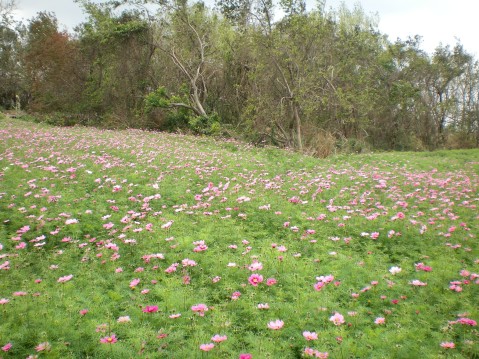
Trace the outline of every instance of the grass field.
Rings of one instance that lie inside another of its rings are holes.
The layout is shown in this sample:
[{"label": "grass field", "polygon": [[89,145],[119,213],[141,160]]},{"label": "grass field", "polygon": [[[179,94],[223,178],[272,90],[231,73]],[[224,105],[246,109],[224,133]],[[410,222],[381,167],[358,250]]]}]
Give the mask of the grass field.
[{"label": "grass field", "polygon": [[0,358],[246,358],[479,358],[479,242],[479,150],[421,153],[389,153],[341,156],[321,160],[271,148],[255,148],[238,142],[134,130],[110,131],[80,127],[60,128],[16,120],[0,120]]}]

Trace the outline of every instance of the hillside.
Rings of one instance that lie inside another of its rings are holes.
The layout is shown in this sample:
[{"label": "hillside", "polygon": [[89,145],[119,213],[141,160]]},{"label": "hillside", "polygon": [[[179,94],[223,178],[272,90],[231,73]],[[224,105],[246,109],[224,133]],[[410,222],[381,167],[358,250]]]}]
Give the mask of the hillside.
[{"label": "hillside", "polygon": [[479,336],[476,322],[479,318],[479,248],[477,236],[479,228],[479,150],[418,153],[387,153],[343,156],[322,160],[272,148],[257,148],[238,142],[135,130],[111,131],[80,127],[61,128],[4,118],[0,120],[0,305],[1,312],[0,343],[3,358],[23,358],[37,354],[46,358],[233,358],[297,358],[301,357],[340,358],[479,358]]}]

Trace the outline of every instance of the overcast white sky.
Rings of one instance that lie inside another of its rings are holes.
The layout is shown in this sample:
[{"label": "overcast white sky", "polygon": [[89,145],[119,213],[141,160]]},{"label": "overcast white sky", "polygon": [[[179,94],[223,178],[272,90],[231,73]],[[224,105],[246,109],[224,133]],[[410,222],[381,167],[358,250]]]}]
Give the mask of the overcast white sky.
[{"label": "overcast white sky", "polygon": [[[359,2],[367,14],[379,14],[379,29],[383,34],[387,34],[392,42],[398,38],[405,40],[408,36],[421,35],[423,39],[421,48],[431,53],[439,43],[452,45],[456,44],[456,38],[460,40],[466,50],[479,58],[479,22],[478,18],[479,10],[479,0],[343,0],[326,0],[326,8],[332,7],[336,9],[342,1],[350,8]],[[72,0],[17,0],[17,18],[30,19],[39,11],[46,10],[54,12],[60,23],[71,29],[76,25],[84,20],[84,16],[79,5]],[[315,0],[307,0],[308,3],[314,4]],[[207,5],[214,0],[206,0]]]}]

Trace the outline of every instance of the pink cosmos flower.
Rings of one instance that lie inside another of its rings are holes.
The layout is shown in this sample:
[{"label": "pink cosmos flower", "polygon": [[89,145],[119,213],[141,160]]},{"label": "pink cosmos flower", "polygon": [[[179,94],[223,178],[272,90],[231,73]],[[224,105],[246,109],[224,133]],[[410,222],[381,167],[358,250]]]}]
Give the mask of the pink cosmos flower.
[{"label": "pink cosmos flower", "polygon": [[38,352],[45,351],[49,351],[51,348],[51,346],[49,342],[43,342],[36,346],[35,349]]},{"label": "pink cosmos flower", "polygon": [[272,286],[276,284],[277,282],[278,281],[274,278],[268,278],[266,282],[267,286]]},{"label": "pink cosmos flower", "polygon": [[204,313],[210,309],[204,304],[196,304],[198,305],[193,305],[191,308],[192,311],[197,312],[200,316],[204,316]]},{"label": "pink cosmos flower", "polygon": [[172,264],[166,269],[165,270],[166,273],[172,273],[176,271],[179,264],[180,263],[174,263]]},{"label": "pink cosmos flower", "polygon": [[419,280],[412,280],[410,283],[411,285],[416,286],[426,286],[427,284],[428,283],[422,282]]},{"label": "pink cosmos flower", "polygon": [[103,228],[108,229],[110,229],[115,225],[111,222],[108,223],[103,225]]},{"label": "pink cosmos flower", "polygon": [[146,306],[142,311],[146,313],[153,313],[158,311],[158,306],[154,305],[152,306]]},{"label": "pink cosmos flower", "polygon": [[88,309],[83,309],[79,311],[79,314],[82,316],[86,315],[88,313]]},{"label": "pink cosmos flower", "polygon": [[175,221],[171,220],[161,226],[162,229],[169,230],[174,222]]},{"label": "pink cosmos flower", "polygon": [[392,275],[395,275],[401,272],[403,270],[400,267],[394,266],[390,268],[389,271]]},{"label": "pink cosmos flower", "polygon": [[66,276],[60,277],[57,281],[57,282],[62,283],[64,283],[72,279],[73,277],[73,275],[71,274]]},{"label": "pink cosmos flower", "polygon": [[8,343],[6,344],[2,347],[1,348],[2,351],[7,352],[11,349],[12,345],[11,343]]},{"label": "pink cosmos flower", "polygon": [[281,329],[284,325],[284,322],[278,319],[279,320],[272,321],[267,324],[268,329],[277,330]]},{"label": "pink cosmos flower", "polygon": [[337,312],[332,316],[331,316],[329,320],[335,324],[337,326],[338,326],[345,323],[344,317],[339,313]]},{"label": "pink cosmos flower", "polygon": [[140,283],[140,279],[136,278],[138,279],[133,279],[130,283],[130,285],[129,285],[131,289],[133,289]]},{"label": "pink cosmos flower", "polygon": [[385,318],[381,317],[379,317],[375,319],[374,323],[378,325],[386,324],[385,323]]},{"label": "pink cosmos flower", "polygon": [[305,331],[303,333],[304,338],[309,341],[313,340],[317,340],[318,338],[318,337],[317,333],[313,332]]},{"label": "pink cosmos flower", "polygon": [[259,283],[263,282],[263,276],[255,273],[256,274],[252,274],[248,279],[248,281],[251,285],[255,286],[258,286]]},{"label": "pink cosmos flower", "polygon": [[222,335],[217,334],[215,335],[210,339],[214,342],[219,343],[220,343],[226,340],[227,340],[227,336],[225,335],[222,336]]},{"label": "pink cosmos flower", "polygon": [[214,348],[214,344],[213,343],[210,343],[206,344],[201,344],[200,346],[200,350],[205,351],[209,351],[213,349]]},{"label": "pink cosmos flower", "polygon": [[258,262],[253,262],[248,268],[250,271],[255,272],[253,271],[258,271],[263,269],[263,267],[262,263]]},{"label": "pink cosmos flower", "polygon": [[455,343],[453,342],[443,342],[439,345],[443,348],[446,349],[451,349],[455,348]]},{"label": "pink cosmos flower", "polygon": [[287,250],[287,249],[284,245],[280,245],[282,246],[277,247],[277,250],[280,252],[286,252]]},{"label": "pink cosmos flower", "polygon": [[251,354],[247,353],[242,353],[244,354],[240,354],[239,359],[251,359],[253,358]]},{"label": "pink cosmos flower", "polygon": [[118,318],[117,321],[119,323],[124,323],[131,322],[131,320],[129,316],[122,316]]},{"label": "pink cosmos flower", "polygon": [[19,292],[15,292],[14,291],[13,296],[25,296],[29,293],[22,291],[17,291]]},{"label": "pink cosmos flower", "polygon": [[259,304],[258,304],[257,308],[259,309],[266,310],[270,308],[268,303],[261,303]]},{"label": "pink cosmos flower", "polygon": [[169,318],[174,319],[181,317],[181,314],[180,313],[177,313],[169,315]]},{"label": "pink cosmos flower", "polygon": [[307,348],[304,349],[304,355],[307,356],[315,356],[315,352],[317,351],[312,348],[307,347]]},{"label": "pink cosmos flower", "polygon": [[101,343],[110,344],[116,343],[118,340],[114,333],[110,335],[112,336],[107,336],[100,339],[100,341]]},{"label": "pink cosmos flower", "polygon": [[26,248],[27,244],[24,242],[19,243],[16,247],[15,245],[15,249],[22,249]]},{"label": "pink cosmos flower", "polygon": [[304,353],[305,356],[309,356],[323,359],[327,359],[329,357],[329,353],[327,352],[319,352],[319,351],[312,348],[305,348],[303,353]]},{"label": "pink cosmos flower", "polygon": [[1,298],[0,301],[0,305],[4,305],[8,303],[9,303],[9,299],[3,298]]}]

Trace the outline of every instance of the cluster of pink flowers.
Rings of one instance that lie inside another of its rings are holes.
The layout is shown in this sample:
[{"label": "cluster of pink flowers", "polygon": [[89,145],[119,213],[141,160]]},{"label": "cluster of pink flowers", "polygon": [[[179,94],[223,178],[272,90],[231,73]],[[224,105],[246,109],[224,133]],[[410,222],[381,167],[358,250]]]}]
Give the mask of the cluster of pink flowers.
[{"label": "cluster of pink flowers", "polygon": [[432,267],[424,265],[423,263],[417,263],[416,265],[415,263],[415,268],[417,271],[420,270],[428,272],[432,271]]},{"label": "cluster of pink flowers", "polygon": [[157,254],[149,254],[142,256],[142,258],[145,263],[149,263],[151,260],[152,259],[158,259],[162,260],[165,259],[164,254],[160,253],[155,253]]},{"label": "cluster of pink flowers", "polygon": [[474,320],[468,318],[462,317],[455,321],[449,321],[449,324],[459,324],[471,326],[477,326],[477,322]]},{"label": "cluster of pink flowers", "polygon": [[475,273],[471,273],[467,270],[464,269],[460,271],[459,275],[465,279],[460,280],[452,281],[450,283],[449,289],[456,292],[462,292],[463,288],[463,286],[468,285],[472,283],[477,284],[479,284],[479,274]]},{"label": "cluster of pink flowers", "polygon": [[165,269],[165,273],[172,273],[176,271],[179,264],[180,263],[174,263],[169,266],[169,267]]},{"label": "cluster of pink flowers", "polygon": [[324,276],[316,277],[317,283],[314,284],[314,289],[317,291],[321,291],[322,288],[326,285],[330,283],[334,280],[334,276],[330,275],[326,275],[328,276]]},{"label": "cluster of pink flowers", "polygon": [[182,260],[182,266],[185,267],[192,267],[197,266],[197,263],[193,260],[186,258]]},{"label": "cluster of pink flowers", "polygon": [[201,240],[202,241],[197,241],[193,242],[193,245],[196,247],[192,250],[195,252],[200,252],[205,251],[209,248],[208,247],[205,243],[205,241]]}]

